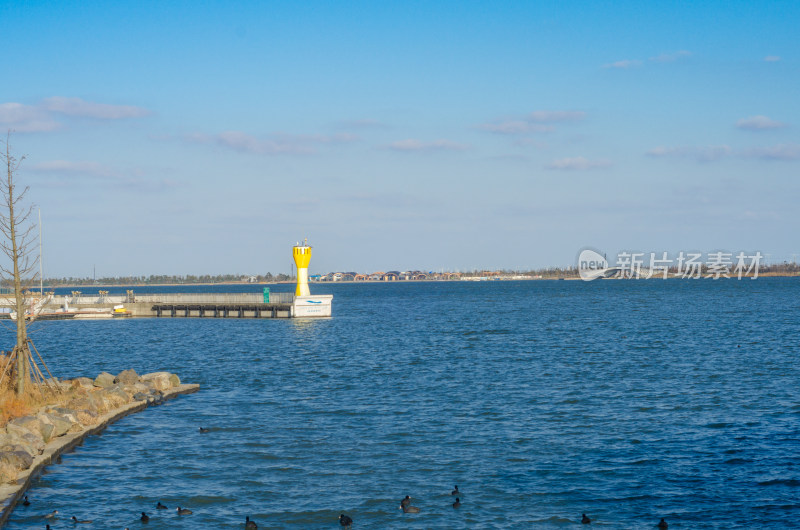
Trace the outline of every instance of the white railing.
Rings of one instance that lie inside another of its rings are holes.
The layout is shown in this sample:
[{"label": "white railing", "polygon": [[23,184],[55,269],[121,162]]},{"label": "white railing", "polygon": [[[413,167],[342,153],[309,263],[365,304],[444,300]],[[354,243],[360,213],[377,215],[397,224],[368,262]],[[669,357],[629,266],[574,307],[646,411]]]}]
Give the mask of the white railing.
[{"label": "white railing", "polygon": [[[34,304],[51,307],[64,307],[66,301],[69,307],[77,306],[111,304],[142,303],[189,304],[257,304],[264,303],[264,295],[260,293],[185,293],[137,294],[133,293],[133,300],[127,295],[84,295],[76,297],[68,295],[49,296],[42,300],[37,297],[28,300],[26,305]],[[281,292],[269,294],[269,303],[290,304],[294,301],[294,293]],[[0,297],[0,307],[13,307],[15,303],[13,297]]]},{"label": "white railing", "polygon": [[121,304],[127,301],[127,295],[107,295],[101,296],[97,295],[73,297],[68,295],[66,296],[55,296],[53,299],[53,303],[63,306],[65,299],[68,301],[69,305],[85,305],[108,304]]},{"label": "white railing", "polygon": [[[134,302],[139,303],[196,304],[253,304],[264,303],[264,295],[261,293],[182,293],[180,294],[170,293],[168,294],[134,294]],[[269,303],[292,303],[294,299],[294,293],[269,293]]]}]

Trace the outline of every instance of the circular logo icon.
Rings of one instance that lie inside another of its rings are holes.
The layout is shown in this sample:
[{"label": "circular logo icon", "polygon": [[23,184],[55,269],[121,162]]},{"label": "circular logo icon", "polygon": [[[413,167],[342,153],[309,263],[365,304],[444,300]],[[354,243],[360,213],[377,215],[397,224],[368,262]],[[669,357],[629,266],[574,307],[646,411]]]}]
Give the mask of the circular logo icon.
[{"label": "circular logo icon", "polygon": [[590,281],[595,279],[604,277],[609,268],[606,258],[600,253],[594,249],[586,248],[581,251],[578,257],[578,269],[581,279],[585,281]]}]

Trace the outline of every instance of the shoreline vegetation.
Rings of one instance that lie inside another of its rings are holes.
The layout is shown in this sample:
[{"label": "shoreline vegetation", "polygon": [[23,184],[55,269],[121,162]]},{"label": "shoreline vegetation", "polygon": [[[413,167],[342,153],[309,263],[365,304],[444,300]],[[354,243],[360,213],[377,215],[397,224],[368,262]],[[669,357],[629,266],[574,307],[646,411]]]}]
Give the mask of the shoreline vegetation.
[{"label": "shoreline vegetation", "polygon": [[125,370],[116,376],[103,371],[94,380],[84,377],[62,381],[50,379],[40,386],[30,385],[23,395],[17,395],[9,388],[0,392],[0,526],[2,526],[31,481],[43,467],[52,462],[61,454],[81,443],[86,436],[99,432],[110,424],[127,415],[161,403],[178,395],[196,392],[200,385],[182,383],[177,375],[169,372],[155,372],[139,376],[134,370]]},{"label": "shoreline vegetation", "polygon": [[[574,267],[568,268],[553,268],[529,271],[489,270],[480,270],[460,272],[424,273],[417,271],[413,273],[393,271],[364,274],[349,272],[314,275],[308,279],[313,283],[381,283],[480,280],[539,280],[580,279],[578,270]],[[296,283],[296,277],[283,274],[275,275],[268,274],[255,276],[226,274],[213,276],[209,275],[164,275],[87,278],[48,278],[43,281],[43,287],[50,289],[59,288],[102,287],[142,287],[146,286],[165,287],[188,285],[206,286],[221,285],[290,285]],[[800,277],[800,264],[792,263],[760,266],[757,277]],[[675,277],[677,270],[669,270],[670,278]],[[705,277],[708,273],[703,267],[700,276]],[[0,287],[8,288],[7,282],[1,282]],[[648,279],[662,279],[660,274]],[[753,277],[752,271],[742,277]],[[729,277],[736,278],[732,270]]]},{"label": "shoreline vegetation", "polygon": [[[154,372],[139,376],[134,370],[126,370],[115,376],[104,371],[94,379],[81,377],[69,380],[47,379],[41,384],[30,384],[22,395],[18,395],[10,388],[0,389],[0,483],[7,481],[8,476],[5,472],[3,456],[8,439],[26,434],[13,426],[18,426],[35,434],[46,443],[52,437],[65,434],[59,430],[62,425],[52,415],[61,415],[69,425],[66,430],[74,430],[75,425],[90,426],[95,424],[99,414],[111,411],[119,406],[135,401],[157,402],[165,390],[182,386],[178,375],[167,372]],[[3,351],[0,355],[0,363],[7,357]]]}]

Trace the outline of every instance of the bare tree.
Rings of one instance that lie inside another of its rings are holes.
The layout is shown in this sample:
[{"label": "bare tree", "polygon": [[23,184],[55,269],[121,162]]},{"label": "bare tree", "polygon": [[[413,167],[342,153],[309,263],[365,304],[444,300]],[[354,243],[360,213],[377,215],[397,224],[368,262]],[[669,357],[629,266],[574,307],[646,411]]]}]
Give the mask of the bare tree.
[{"label": "bare tree", "polygon": [[8,359],[7,365],[12,363],[12,379],[16,393],[20,395],[25,392],[26,383],[31,380],[31,366],[35,366],[31,352],[26,319],[26,307],[31,287],[38,277],[36,266],[38,262],[38,254],[34,255],[36,240],[35,226],[32,221],[33,204],[26,205],[25,198],[28,191],[27,186],[19,192],[14,181],[16,174],[25,157],[18,159],[11,154],[10,142],[11,134],[9,130],[5,143],[5,149],[0,153],[0,157],[7,169],[7,177],[0,180],[0,193],[3,207],[0,213],[0,248],[9,260],[0,266],[0,271],[13,284],[16,319],[16,343]]}]

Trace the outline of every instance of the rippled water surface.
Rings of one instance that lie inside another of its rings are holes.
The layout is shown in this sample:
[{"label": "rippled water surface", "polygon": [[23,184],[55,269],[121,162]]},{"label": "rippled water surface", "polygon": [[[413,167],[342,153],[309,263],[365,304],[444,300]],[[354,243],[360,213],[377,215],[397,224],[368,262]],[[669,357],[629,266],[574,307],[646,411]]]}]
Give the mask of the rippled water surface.
[{"label": "rippled water surface", "polygon": [[[7,528],[45,527],[41,515],[58,508],[61,517],[53,527],[72,527],[71,516],[95,521],[81,528],[142,528],[140,512],[150,513],[148,528],[241,528],[247,514],[263,528],[338,528],[338,514],[348,513],[359,528],[557,528],[578,526],[582,512],[605,528],[652,528],[664,516],[672,528],[790,528],[800,522],[800,280],[761,278],[755,281],[565,281],[312,285],[312,291],[334,293],[334,318],[322,320],[148,319],[41,323],[33,337],[55,373],[66,378],[134,368],[139,373],[168,370],[202,386],[200,392],[125,418],[49,467],[28,492],[32,505],[15,509]],[[397,505],[407,493],[422,512],[403,515]],[[454,511],[450,491],[458,483],[463,507]],[[192,509],[194,515],[179,517],[173,510],[178,505]],[[155,511],[158,500],[172,509]]]}]

